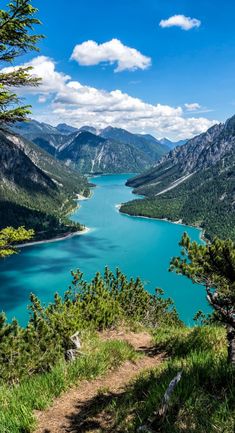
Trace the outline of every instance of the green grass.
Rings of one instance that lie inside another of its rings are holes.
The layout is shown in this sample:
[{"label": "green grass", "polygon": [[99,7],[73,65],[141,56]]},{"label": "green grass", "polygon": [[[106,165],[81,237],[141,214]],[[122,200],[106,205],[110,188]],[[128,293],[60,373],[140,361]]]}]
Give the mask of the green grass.
[{"label": "green grass", "polygon": [[139,426],[147,424],[149,420],[161,405],[163,396],[170,382],[179,371],[183,371],[182,378],[171,396],[169,408],[166,418],[163,420],[158,417],[152,426],[154,431],[164,433],[233,433],[235,429],[235,385],[234,370],[228,364],[224,328],[204,326],[205,327],[189,329],[190,328],[159,329],[154,332],[154,339],[157,347],[160,351],[164,350],[168,357],[158,368],[142,375],[130,386],[126,389],[126,393],[105,409],[112,412],[114,419],[114,431],[134,433]]},{"label": "green grass", "polygon": [[114,340],[102,342],[96,338],[92,337],[89,342],[85,344],[84,354],[71,363],[67,363],[62,361],[53,367],[50,372],[33,376],[23,380],[19,385],[10,386],[2,386],[0,389],[0,433],[28,433],[33,431],[36,425],[36,421],[34,415],[34,410],[42,410],[48,407],[56,397],[73,385],[84,379],[90,380],[104,374],[110,369],[116,368],[126,360],[135,360],[137,355],[133,348],[126,342]]}]

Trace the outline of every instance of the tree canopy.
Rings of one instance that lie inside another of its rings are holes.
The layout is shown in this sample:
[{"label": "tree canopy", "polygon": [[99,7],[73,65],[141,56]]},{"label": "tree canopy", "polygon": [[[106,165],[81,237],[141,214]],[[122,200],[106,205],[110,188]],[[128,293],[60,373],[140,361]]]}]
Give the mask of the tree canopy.
[{"label": "tree canopy", "polygon": [[187,233],[184,233],[180,245],[182,248],[181,257],[174,257],[171,262],[170,270],[188,277],[195,283],[201,284],[205,286],[208,301],[215,310],[215,318],[227,326],[229,330],[228,340],[229,341],[232,360],[235,364],[235,243],[230,240],[222,240],[215,238],[211,243],[203,244],[199,244],[191,241]]},{"label": "tree canopy", "polygon": [[[27,115],[30,114],[30,105],[21,105],[20,99],[14,91],[15,88],[25,86],[38,86],[40,79],[31,75],[32,67],[16,67],[12,66],[14,60],[19,56],[30,51],[34,50],[38,51],[36,44],[43,36],[38,34],[34,34],[34,26],[41,23],[35,16],[38,10],[31,5],[31,0],[14,0],[8,4],[7,10],[0,10],[0,63],[3,67],[0,72],[0,125],[25,120]],[[8,64],[12,65],[10,68],[3,68]]]}]

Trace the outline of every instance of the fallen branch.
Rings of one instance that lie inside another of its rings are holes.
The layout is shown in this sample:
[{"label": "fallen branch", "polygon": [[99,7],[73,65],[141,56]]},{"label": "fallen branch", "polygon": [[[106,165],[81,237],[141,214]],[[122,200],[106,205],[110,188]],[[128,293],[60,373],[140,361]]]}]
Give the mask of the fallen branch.
[{"label": "fallen branch", "polygon": [[162,405],[159,410],[158,413],[159,416],[164,418],[168,409],[169,403],[170,398],[173,391],[176,386],[181,379],[182,375],[182,371],[181,371],[179,372],[178,372],[174,379],[171,381],[165,393],[163,398]]},{"label": "fallen branch", "polygon": [[79,332],[76,332],[75,334],[70,337],[70,339],[76,348],[67,350],[66,354],[66,358],[71,362],[74,361],[78,354],[82,354],[81,350],[80,352],[81,347],[81,343],[79,337]]},{"label": "fallen branch", "polygon": [[149,420],[148,424],[139,427],[137,431],[139,433],[154,433],[154,430],[151,428],[158,425],[160,420],[161,422],[165,417],[168,410],[170,398],[176,386],[179,382],[181,379],[182,375],[182,371],[181,371],[177,373],[177,374],[174,378],[170,383],[163,397],[161,406],[157,413],[155,412],[153,417]]}]

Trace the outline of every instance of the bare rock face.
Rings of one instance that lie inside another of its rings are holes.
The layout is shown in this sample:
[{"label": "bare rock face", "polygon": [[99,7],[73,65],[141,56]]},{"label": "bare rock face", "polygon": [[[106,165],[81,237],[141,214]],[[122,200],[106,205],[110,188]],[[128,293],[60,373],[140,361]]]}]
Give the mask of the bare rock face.
[{"label": "bare rock face", "polygon": [[182,178],[200,171],[205,170],[214,166],[221,161],[229,154],[234,155],[235,151],[235,115],[224,124],[215,125],[206,132],[195,137],[182,146],[175,148],[159,160],[151,170],[135,178],[128,181],[128,185],[136,188],[140,188],[146,186],[150,183],[155,183],[154,194],[159,192]]}]

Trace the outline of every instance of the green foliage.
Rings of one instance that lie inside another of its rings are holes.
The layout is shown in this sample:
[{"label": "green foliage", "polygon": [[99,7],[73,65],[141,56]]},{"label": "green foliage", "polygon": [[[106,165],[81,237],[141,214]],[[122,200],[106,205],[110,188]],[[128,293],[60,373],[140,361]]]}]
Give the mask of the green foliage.
[{"label": "green foliage", "polygon": [[32,239],[33,235],[34,237],[34,232],[31,228],[31,230],[27,230],[22,226],[15,229],[12,227],[7,227],[1,230],[0,231],[0,258],[6,257],[16,253],[18,251],[15,245],[17,243]]},{"label": "green foliage", "polygon": [[[115,400],[112,404],[102,408],[103,414],[107,413],[114,417],[115,423],[113,431],[124,431],[128,433],[135,433],[140,426],[148,424],[149,420],[153,420],[152,430],[164,433],[233,433],[235,426],[235,390],[234,373],[230,365],[226,361],[226,338],[224,329],[220,327],[207,326],[190,329],[185,327],[166,327],[157,329],[154,333],[155,346],[157,350],[166,352],[168,356],[167,360],[150,372],[145,373],[135,380],[134,384],[129,386],[124,394]],[[171,381],[179,371],[183,371],[181,380],[176,387],[170,399],[167,416],[163,419],[155,415],[162,404],[163,396]]]},{"label": "green foliage", "polygon": [[7,323],[4,315],[0,315],[0,381],[14,383],[29,375],[39,372],[47,371],[60,360],[65,360],[66,352],[73,347],[70,337],[77,331],[83,332],[89,329],[94,331],[117,326],[121,323],[154,326],[164,323],[170,323],[181,324],[170,300],[157,295],[152,295],[146,292],[140,280],[128,280],[118,269],[114,275],[107,267],[102,277],[98,272],[90,283],[85,282],[80,271],[73,273],[73,284],[62,299],[57,293],[53,303],[46,307],[42,306],[40,302],[35,296],[31,294],[30,319],[27,328],[21,328],[17,322]]},{"label": "green foliage", "polygon": [[68,388],[77,384],[83,379],[90,380],[106,373],[109,369],[116,368],[126,360],[134,361],[137,355],[133,348],[126,342],[114,340],[103,342],[88,333],[83,339],[83,355],[79,357],[72,363],[68,363],[58,359],[57,364],[51,368],[50,372],[27,377],[19,383],[11,387],[4,385],[0,388],[0,429],[1,433],[7,433],[32,432],[37,424],[34,415],[34,410],[42,410],[46,408],[51,404],[53,399],[57,397]]},{"label": "green foliage", "polygon": [[[36,44],[43,36],[33,34],[34,26],[40,24],[40,21],[34,17],[37,11],[31,4],[31,0],[13,0],[8,6],[8,10],[0,10],[0,62],[7,63],[11,63],[20,55],[32,50],[37,50]],[[38,85],[41,80],[30,75],[31,67],[22,67],[0,73],[0,124],[13,123],[13,122],[25,120],[26,116],[30,113],[29,105],[19,107],[20,101],[17,95],[10,90],[11,87],[34,86]]]},{"label": "green foliage", "polygon": [[225,241],[215,238],[213,242],[202,245],[196,242],[192,242],[185,232],[179,245],[182,246],[181,257],[172,258],[170,270],[186,276],[191,279],[194,283],[202,284],[206,287],[207,299],[216,311],[216,317],[222,322],[235,328],[235,322],[234,318],[235,314],[235,244],[230,240]]}]

